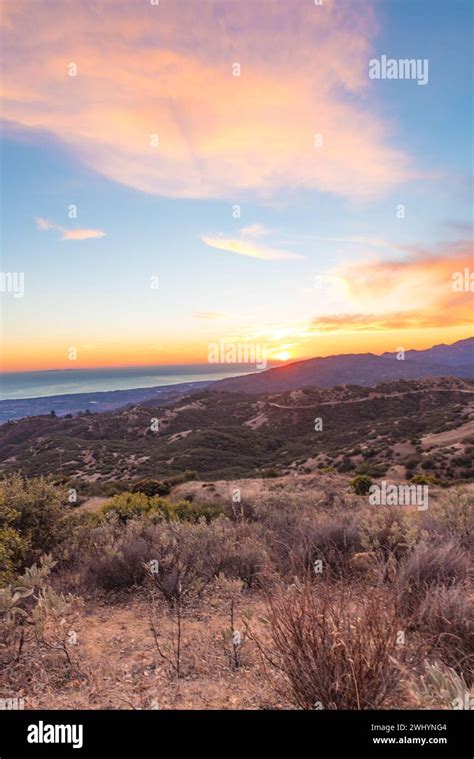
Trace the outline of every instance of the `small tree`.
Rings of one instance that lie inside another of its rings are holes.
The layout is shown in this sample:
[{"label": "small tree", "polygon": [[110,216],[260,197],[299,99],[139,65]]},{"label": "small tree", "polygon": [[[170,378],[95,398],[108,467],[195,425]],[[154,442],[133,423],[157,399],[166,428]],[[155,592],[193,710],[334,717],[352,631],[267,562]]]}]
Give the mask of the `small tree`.
[{"label": "small tree", "polygon": [[131,492],[138,493],[143,493],[149,497],[158,496],[165,496],[169,494],[171,490],[170,486],[163,481],[151,479],[143,479],[134,484]]},{"label": "small tree", "polygon": [[38,560],[43,553],[53,552],[55,548],[68,534],[68,519],[69,515],[67,490],[42,477],[29,480],[16,474],[6,478],[0,484],[0,530],[6,526],[18,532],[21,537],[24,547],[22,566],[29,565]]},{"label": "small tree", "polygon": [[369,491],[373,483],[372,479],[367,475],[358,475],[351,480],[351,485],[354,491],[358,495],[366,495]]}]

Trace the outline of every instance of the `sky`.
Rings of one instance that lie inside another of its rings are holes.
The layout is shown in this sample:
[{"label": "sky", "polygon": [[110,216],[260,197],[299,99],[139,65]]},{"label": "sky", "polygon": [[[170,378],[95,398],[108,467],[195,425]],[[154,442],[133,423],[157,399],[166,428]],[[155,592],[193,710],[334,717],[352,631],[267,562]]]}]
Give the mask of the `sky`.
[{"label": "sky", "polygon": [[[2,371],[207,363],[212,344],[262,346],[270,361],[285,362],[338,353],[384,352],[453,342],[473,334],[474,300],[468,279],[474,270],[472,239],[472,3],[461,0],[322,1],[302,0],[116,0],[3,0],[0,18],[2,114],[1,147],[2,274]],[[370,78],[370,61],[382,58],[427,61],[428,78]],[[453,290],[453,277],[465,272],[465,288]],[[17,288],[5,274],[17,274]]]}]

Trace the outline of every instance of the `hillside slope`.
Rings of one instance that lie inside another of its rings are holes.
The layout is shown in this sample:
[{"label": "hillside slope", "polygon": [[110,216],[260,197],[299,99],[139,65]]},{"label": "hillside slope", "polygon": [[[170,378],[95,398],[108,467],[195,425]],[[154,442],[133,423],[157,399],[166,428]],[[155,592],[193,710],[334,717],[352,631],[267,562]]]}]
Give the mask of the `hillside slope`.
[{"label": "hillside slope", "polygon": [[231,479],[240,477],[267,476],[295,471],[307,472],[329,467],[341,472],[367,472],[377,476],[389,471],[400,476],[423,472],[435,475],[445,480],[473,478],[472,455],[474,448],[474,381],[455,378],[442,378],[414,381],[390,381],[373,388],[350,385],[324,389],[310,388],[276,394],[236,394],[206,389],[160,409],[152,402],[108,413],[84,414],[68,419],[43,416],[6,423],[0,429],[0,471],[21,471],[28,475],[51,474],[93,482],[124,480],[129,482],[144,476],[167,478],[193,469],[201,479]]}]

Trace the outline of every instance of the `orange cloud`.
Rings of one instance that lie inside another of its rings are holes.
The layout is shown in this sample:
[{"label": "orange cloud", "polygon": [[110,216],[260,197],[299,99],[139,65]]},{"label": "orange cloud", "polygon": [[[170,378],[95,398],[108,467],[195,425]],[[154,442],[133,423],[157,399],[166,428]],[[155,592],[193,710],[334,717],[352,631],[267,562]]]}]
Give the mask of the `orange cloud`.
[{"label": "orange cloud", "polygon": [[[289,187],[320,190],[352,198],[374,197],[414,175],[408,155],[389,145],[390,129],[381,116],[363,100],[368,83],[367,64],[376,27],[371,3],[364,4],[364,14],[357,5],[326,0],[324,4],[241,1],[202,0],[198,3],[182,0],[151,6],[149,2],[78,3],[73,0],[52,0],[46,4],[18,0],[4,7],[2,76],[5,118],[24,127],[47,130],[69,146],[93,169],[113,180],[152,194],[176,197],[234,197],[240,192],[252,192],[266,199]],[[315,147],[315,135],[322,136],[322,145]],[[240,76],[234,76],[236,62],[240,67]]]},{"label": "orange cloud", "polygon": [[474,310],[474,293],[467,287],[461,291],[453,286],[457,274],[474,271],[474,254],[472,241],[460,241],[452,244],[438,246],[437,253],[416,252],[404,260],[354,264],[334,272],[345,284],[348,309],[347,313],[318,316],[312,321],[312,328],[322,331],[413,329],[472,325]]},{"label": "orange cloud", "polygon": [[[334,300],[342,310],[322,313],[309,320],[291,324],[267,324],[246,328],[246,339],[260,339],[269,344],[291,338],[305,355],[314,355],[310,348],[321,337],[333,335],[347,340],[347,336],[362,333],[358,340],[381,339],[390,332],[409,331],[411,336],[417,334],[417,347],[427,346],[443,334],[453,341],[471,334],[474,318],[474,281],[474,249],[470,239],[437,245],[434,251],[421,251],[415,246],[402,246],[385,241],[381,247],[404,250],[409,254],[404,260],[374,261],[342,266],[316,278],[319,282],[317,292],[323,306],[336,293]],[[422,338],[430,331],[433,338]],[[459,282],[465,285],[460,290]],[[449,330],[454,330],[451,338]]]},{"label": "orange cloud", "polygon": [[461,321],[458,316],[451,319],[443,315],[436,315],[419,310],[382,314],[339,314],[314,318],[311,326],[317,331],[327,332],[346,331],[379,331],[409,329],[422,329],[438,327],[458,326],[472,324],[472,320],[466,315]]}]

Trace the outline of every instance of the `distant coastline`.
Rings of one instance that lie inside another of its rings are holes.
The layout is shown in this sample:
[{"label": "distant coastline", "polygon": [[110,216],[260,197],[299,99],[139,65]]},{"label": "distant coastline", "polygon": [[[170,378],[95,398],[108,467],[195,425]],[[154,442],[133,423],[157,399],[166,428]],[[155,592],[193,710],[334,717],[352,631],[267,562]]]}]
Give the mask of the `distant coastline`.
[{"label": "distant coastline", "polygon": [[0,424],[12,420],[52,413],[61,416],[83,412],[105,412],[129,405],[153,400],[159,405],[176,400],[181,396],[200,389],[217,380],[234,377],[254,371],[254,367],[248,367],[242,372],[243,366],[221,367],[221,372],[207,366],[138,367],[119,369],[79,370],[55,370],[48,372],[12,373],[0,375]]},{"label": "distant coastline", "polygon": [[241,374],[247,374],[255,370],[253,366],[212,366],[206,364],[200,365],[145,366],[95,369],[70,369],[43,371],[4,373],[0,375],[0,402],[71,395],[155,388],[191,382],[211,381]]}]

